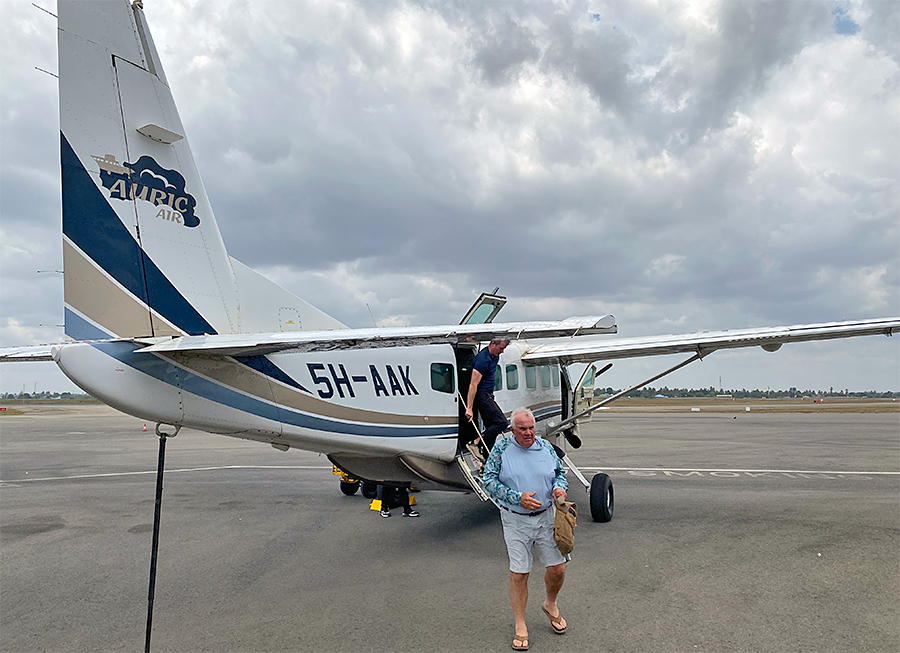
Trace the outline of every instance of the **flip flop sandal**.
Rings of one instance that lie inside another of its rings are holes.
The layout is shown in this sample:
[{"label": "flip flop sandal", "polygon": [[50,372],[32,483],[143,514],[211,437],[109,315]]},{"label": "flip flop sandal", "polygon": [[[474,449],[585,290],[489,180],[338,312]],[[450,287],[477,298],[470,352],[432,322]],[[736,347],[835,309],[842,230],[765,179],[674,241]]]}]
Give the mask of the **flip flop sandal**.
[{"label": "flip flop sandal", "polygon": [[554,618],[542,604],[542,610],[547,616],[550,619],[552,628],[554,633],[560,635],[567,633],[567,626],[563,626],[561,629],[556,626],[563,621],[561,614]]},{"label": "flip flop sandal", "polygon": [[[513,650],[523,651],[529,649],[529,643],[528,636],[515,635],[513,639],[512,646]],[[523,645],[517,646],[515,641],[523,642]]]}]

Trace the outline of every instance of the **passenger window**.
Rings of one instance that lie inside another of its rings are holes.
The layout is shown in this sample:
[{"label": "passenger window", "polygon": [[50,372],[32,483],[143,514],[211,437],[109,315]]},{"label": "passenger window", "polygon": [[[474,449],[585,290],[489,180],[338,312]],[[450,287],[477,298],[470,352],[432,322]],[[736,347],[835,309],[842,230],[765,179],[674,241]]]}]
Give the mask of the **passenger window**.
[{"label": "passenger window", "polygon": [[558,366],[554,365],[551,368],[553,387],[559,387],[560,381],[560,371]]},{"label": "passenger window", "polygon": [[454,383],[453,369],[452,365],[444,363],[431,363],[431,387],[436,391],[453,394],[455,390]]},{"label": "passenger window", "polygon": [[502,390],[502,371],[500,366],[498,365],[495,371],[495,378],[494,391]]},{"label": "passenger window", "polygon": [[541,384],[543,388],[548,388],[551,384],[551,379],[550,368],[547,364],[540,367],[541,377]]},{"label": "passenger window", "polygon": [[508,390],[516,390],[518,387],[518,369],[516,365],[506,365],[506,384]]},{"label": "passenger window", "polygon": [[525,365],[526,380],[526,384],[527,388],[532,389],[536,388],[536,374],[535,367],[531,365]]}]

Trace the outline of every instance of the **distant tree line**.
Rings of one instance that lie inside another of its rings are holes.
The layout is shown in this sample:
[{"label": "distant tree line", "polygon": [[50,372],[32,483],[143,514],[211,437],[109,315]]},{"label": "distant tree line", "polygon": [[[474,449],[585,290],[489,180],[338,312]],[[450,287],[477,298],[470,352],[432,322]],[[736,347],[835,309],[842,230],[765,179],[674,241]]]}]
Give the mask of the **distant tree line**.
[{"label": "distant tree line", "polygon": [[[767,398],[771,399],[790,398],[817,397],[870,398],[895,398],[900,397],[900,393],[888,391],[884,392],[872,391],[852,392],[847,389],[837,391],[832,387],[827,390],[799,390],[795,387],[785,390],[761,390],[733,389],[725,390],[712,387],[703,389],[671,388],[665,386],[658,388],[648,386],[625,395],[632,398],[654,398],[660,396],[671,398],[712,398],[723,395],[728,395],[737,399],[754,399]],[[595,388],[594,396],[609,396],[621,391],[610,387],[605,388]]]},{"label": "distant tree line", "polygon": [[0,394],[0,400],[69,400],[96,401],[93,397],[85,393],[55,392],[45,391],[29,393],[28,392],[8,393],[4,393]]},{"label": "distant tree line", "polygon": [[[665,386],[658,388],[648,386],[625,395],[632,398],[654,398],[660,396],[668,398],[712,398],[722,395],[729,395],[735,398],[769,398],[773,399],[786,398],[819,397],[882,398],[900,398],[900,392],[882,392],[874,391],[851,392],[847,389],[835,391],[833,387],[828,390],[799,390],[793,386],[787,390],[725,390],[712,387],[702,389],[672,388]],[[86,393],[57,392],[44,391],[35,393],[0,393],[0,400],[60,400],[97,401]],[[611,387],[595,388],[594,397],[609,396],[622,391]]]}]

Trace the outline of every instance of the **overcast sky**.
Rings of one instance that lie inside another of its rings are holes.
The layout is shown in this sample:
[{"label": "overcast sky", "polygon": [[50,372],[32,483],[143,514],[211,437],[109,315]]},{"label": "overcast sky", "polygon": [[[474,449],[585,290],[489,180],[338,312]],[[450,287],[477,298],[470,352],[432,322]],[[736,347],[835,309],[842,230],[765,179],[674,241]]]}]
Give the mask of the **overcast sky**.
[{"label": "overcast sky", "polygon": [[[613,313],[622,337],[900,315],[900,2],[318,2],[145,0],[145,11],[229,253],[350,326],[371,326],[367,302],[379,326],[455,323],[479,293],[498,287],[510,300],[498,319],[509,321]],[[61,269],[57,79],[34,68],[56,72],[56,20],[24,0],[0,4],[0,346],[60,341],[62,316],[62,275],[35,271]],[[655,385],[735,388],[900,389],[900,339],[872,338],[786,346],[774,355],[756,349],[714,354]],[[0,366],[0,390],[67,389],[72,385],[50,363]],[[618,362],[602,383],[622,387],[678,362],[678,358]],[[53,2],[36,1],[55,13]]]}]

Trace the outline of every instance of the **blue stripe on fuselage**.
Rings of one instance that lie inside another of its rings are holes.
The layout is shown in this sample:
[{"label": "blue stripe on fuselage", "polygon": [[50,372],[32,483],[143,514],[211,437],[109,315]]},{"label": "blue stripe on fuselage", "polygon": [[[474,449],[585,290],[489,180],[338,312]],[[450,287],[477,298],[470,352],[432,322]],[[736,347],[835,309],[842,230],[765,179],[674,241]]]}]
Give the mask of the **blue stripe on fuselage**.
[{"label": "blue stripe on fuselage", "polygon": [[260,355],[258,356],[234,356],[235,360],[256,370],[261,373],[285,384],[296,388],[308,394],[312,393],[292,378],[265,356]]},{"label": "blue stripe on fuselage", "polygon": [[561,414],[561,408],[558,404],[553,406],[535,410],[534,409],[533,414],[536,420],[543,420]]}]

